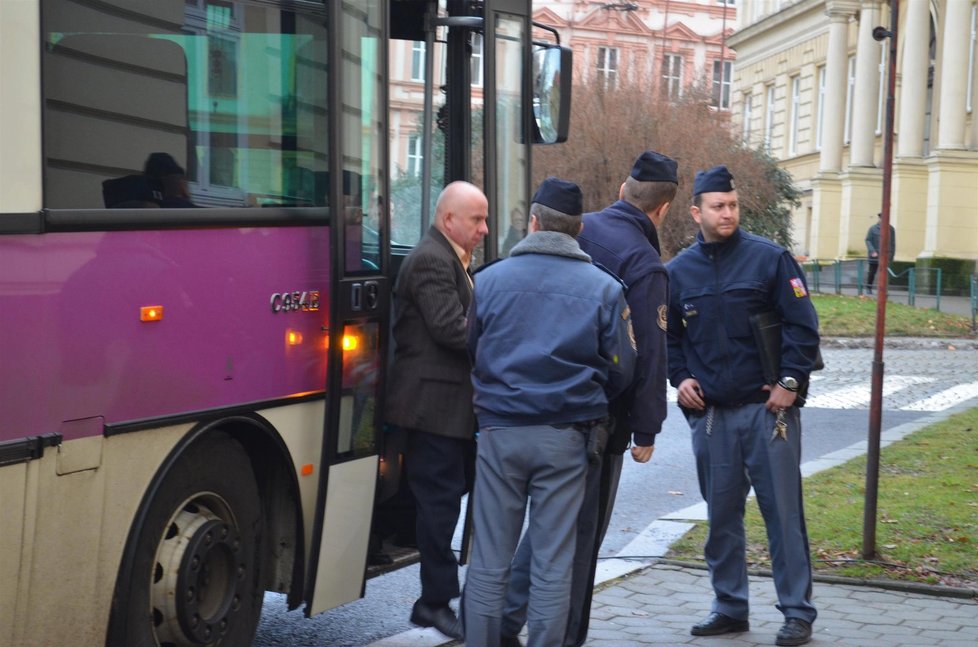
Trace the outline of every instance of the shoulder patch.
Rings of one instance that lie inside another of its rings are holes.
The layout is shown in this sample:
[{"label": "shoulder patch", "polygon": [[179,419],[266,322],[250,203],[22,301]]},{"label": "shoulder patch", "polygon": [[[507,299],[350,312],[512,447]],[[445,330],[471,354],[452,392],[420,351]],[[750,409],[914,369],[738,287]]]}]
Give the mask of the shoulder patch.
[{"label": "shoulder patch", "polygon": [[621,313],[621,317],[627,330],[630,344],[633,350],[637,352],[637,343],[632,322],[630,316],[631,312],[630,308],[627,304]]},{"label": "shoulder patch", "polygon": [[667,315],[668,309],[667,305],[663,304],[658,306],[657,313],[658,313],[657,320],[658,325],[662,331],[667,331]]},{"label": "shoulder patch", "polygon": [[807,296],[807,291],[805,287],[804,282],[799,278],[792,278],[789,282],[793,290],[794,294],[796,298],[802,298]]}]

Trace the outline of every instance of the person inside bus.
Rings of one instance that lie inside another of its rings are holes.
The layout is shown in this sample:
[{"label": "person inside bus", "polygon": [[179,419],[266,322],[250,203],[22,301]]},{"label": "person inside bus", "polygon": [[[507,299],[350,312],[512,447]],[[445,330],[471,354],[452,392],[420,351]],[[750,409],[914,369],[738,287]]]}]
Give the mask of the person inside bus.
[{"label": "person inside bus", "polygon": [[414,604],[409,621],[421,627],[433,627],[450,638],[462,638],[458,618],[448,603],[460,594],[457,560],[451,544],[460,513],[462,495],[470,489],[474,468],[476,422],[472,405],[471,366],[465,344],[465,320],[472,294],[472,280],[468,270],[473,252],[487,233],[488,200],[482,191],[470,183],[457,180],[443,189],[436,203],[434,224],[405,259],[394,286],[393,338],[394,346],[387,397],[386,422],[407,430],[408,440],[405,461],[407,479],[417,504],[416,537],[420,558],[421,596]]},{"label": "person inside bus", "polygon": [[474,404],[480,429],[473,511],[473,547],[465,584],[463,624],[467,647],[499,646],[508,580],[530,497],[528,536],[533,545],[527,613],[530,647],[561,647],[566,633],[579,510],[584,498],[588,462],[600,462],[601,449],[588,450],[589,438],[607,432],[608,402],[630,384],[637,355],[623,283],[594,264],[575,239],[582,229],[583,197],[577,184],[551,177],[543,181],[533,198],[530,209],[529,235],[514,247],[509,258],[485,266],[476,274],[474,295],[468,317],[468,347],[473,359]]},{"label": "person inside bus", "polygon": [[514,207],[510,212],[510,220],[507,235],[501,246],[500,256],[509,256],[512,249],[517,243],[525,237],[526,233],[526,224],[523,210],[518,207]]},{"label": "person inside bus", "polygon": [[153,152],[148,157],[144,165],[143,174],[151,183],[160,188],[162,198],[159,202],[160,208],[193,208],[197,206],[191,200],[190,194],[185,171],[170,154],[163,152]]}]

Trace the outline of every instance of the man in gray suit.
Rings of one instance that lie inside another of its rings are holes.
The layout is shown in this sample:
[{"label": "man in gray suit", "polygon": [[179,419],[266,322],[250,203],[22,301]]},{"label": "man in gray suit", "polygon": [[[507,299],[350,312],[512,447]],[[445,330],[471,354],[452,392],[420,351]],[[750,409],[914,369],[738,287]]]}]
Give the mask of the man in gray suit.
[{"label": "man in gray suit", "polygon": [[417,543],[420,554],[422,594],[413,607],[410,622],[423,627],[433,627],[451,638],[462,638],[457,617],[448,602],[459,595],[458,563],[450,545],[459,516],[462,496],[468,489],[474,468],[476,426],[472,403],[471,365],[466,350],[466,315],[473,291],[469,267],[471,254],[487,233],[488,200],[481,190],[469,183],[460,181],[449,184],[440,194],[436,207],[434,224],[403,263],[394,290],[394,355],[388,387],[386,417],[389,423],[408,430],[406,461],[407,480],[417,503]]}]

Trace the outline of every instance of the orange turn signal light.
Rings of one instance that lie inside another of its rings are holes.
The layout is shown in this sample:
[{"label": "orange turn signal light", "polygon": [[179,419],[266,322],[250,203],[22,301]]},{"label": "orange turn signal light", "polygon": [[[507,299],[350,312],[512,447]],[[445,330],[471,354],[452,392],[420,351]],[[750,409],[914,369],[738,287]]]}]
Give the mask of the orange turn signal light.
[{"label": "orange turn signal light", "polygon": [[153,322],[162,320],[163,316],[163,306],[158,305],[156,306],[148,306],[140,307],[140,321],[145,322]]}]

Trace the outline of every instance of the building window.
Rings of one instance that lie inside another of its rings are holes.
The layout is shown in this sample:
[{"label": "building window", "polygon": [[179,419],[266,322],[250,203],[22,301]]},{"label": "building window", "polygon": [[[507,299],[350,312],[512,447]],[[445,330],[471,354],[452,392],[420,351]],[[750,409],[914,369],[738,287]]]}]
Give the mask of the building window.
[{"label": "building window", "polygon": [[237,41],[215,35],[210,35],[208,39],[208,90],[210,95],[229,97],[237,97],[237,76],[238,72],[237,55]]},{"label": "building window", "polygon": [[669,99],[679,99],[682,95],[682,74],[683,60],[680,55],[666,54],[663,60],[663,72],[662,97]]},{"label": "building window", "polygon": [[975,61],[976,40],[978,42],[978,6],[973,5],[971,13],[970,43],[969,50],[968,76],[967,79],[966,109],[968,113],[972,113],[973,107]]},{"label": "building window", "polygon": [[881,53],[879,71],[879,83],[878,104],[877,119],[875,133],[879,136],[883,130],[883,125],[888,89],[888,83],[887,66],[889,45],[888,41],[884,39],[881,43]]},{"label": "building window", "polygon": [[426,45],[424,41],[414,41],[412,47],[411,70],[411,81],[425,82],[425,49]]},{"label": "building window", "polygon": [[770,152],[772,148],[772,144],[775,112],[775,89],[774,85],[767,86],[766,99],[766,107],[764,129],[764,138],[763,142],[765,151]]},{"label": "building window", "polygon": [[746,93],[743,99],[743,121],[742,140],[745,144],[749,144],[750,136],[752,113],[752,94]]},{"label": "building window", "polygon": [[789,132],[788,154],[794,156],[797,151],[797,140],[799,119],[800,99],[800,76],[794,76],[791,80],[791,112]]},{"label": "building window", "polygon": [[846,98],[844,129],[844,144],[849,144],[851,139],[851,124],[852,120],[853,104],[855,81],[855,57],[851,55],[848,59],[848,78]]},{"label": "building window", "polygon": [[482,34],[473,33],[471,44],[472,51],[471,56],[471,84],[474,86],[483,86],[483,59],[484,39]]},{"label": "building window", "polygon": [[713,102],[716,107],[722,110],[729,110],[730,106],[730,92],[732,72],[732,61],[713,61]]},{"label": "building window", "polygon": [[407,164],[406,175],[414,177],[420,176],[422,168],[423,157],[422,140],[421,135],[411,135],[408,140],[407,155]]},{"label": "building window", "polygon": [[598,47],[597,68],[597,73],[599,82],[604,89],[614,89],[616,85],[618,70],[618,48]]},{"label": "building window", "polygon": [[817,67],[818,87],[816,124],[816,139],[815,144],[816,150],[821,150],[822,144],[822,137],[824,110],[826,79],[826,67],[824,65]]}]

